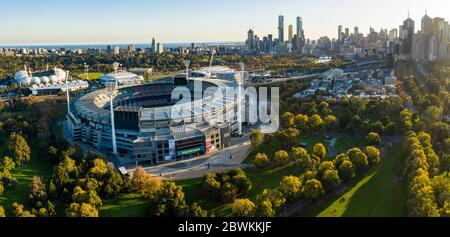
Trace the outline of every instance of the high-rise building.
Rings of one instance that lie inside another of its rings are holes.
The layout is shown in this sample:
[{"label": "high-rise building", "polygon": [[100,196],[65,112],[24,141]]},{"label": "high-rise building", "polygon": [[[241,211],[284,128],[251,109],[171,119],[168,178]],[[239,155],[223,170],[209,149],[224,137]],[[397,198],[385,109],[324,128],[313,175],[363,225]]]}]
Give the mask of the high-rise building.
[{"label": "high-rise building", "polygon": [[343,27],[344,26],[340,25],[338,27],[338,43],[341,44],[342,40],[342,33]]},{"label": "high-rise building", "polygon": [[415,30],[415,23],[412,19],[408,17],[403,23],[404,24],[400,26],[400,52],[399,52],[402,59],[407,59],[411,58],[412,51],[413,37]]},{"label": "high-rise building", "polygon": [[255,47],[254,42],[254,31],[251,29],[250,28],[247,34],[246,47],[246,49],[249,51],[254,51]]},{"label": "high-rise building", "polygon": [[359,29],[356,25],[356,27],[354,27],[354,35],[355,43],[358,42],[359,42]]},{"label": "high-rise building", "polygon": [[112,53],[112,49],[111,45],[107,45],[107,49],[106,50],[108,54],[111,54]]},{"label": "high-rise building", "polygon": [[426,59],[426,35],[422,32],[420,31],[415,34],[414,33],[412,44],[412,58],[417,61],[422,61]]},{"label": "high-rise building", "polygon": [[280,15],[278,18],[278,38],[279,42],[284,43],[285,39],[284,41],[284,16]]},{"label": "high-rise building", "polygon": [[157,43],[157,49],[156,53],[159,54],[163,53],[164,51],[164,47],[162,43]]},{"label": "high-rise building", "polygon": [[155,38],[153,38],[152,41],[152,53],[156,53],[157,51],[157,47]]},{"label": "high-rise building", "polygon": [[345,28],[345,36],[347,39],[350,35],[350,33],[349,28]]},{"label": "high-rise building", "polygon": [[119,55],[120,53],[120,47],[118,46],[114,46],[113,49],[113,54],[115,55]]},{"label": "high-rise building", "polygon": [[291,42],[293,41],[293,25],[289,25],[288,28],[288,41]]},{"label": "high-rise building", "polygon": [[428,16],[426,12],[425,15],[422,19],[421,22],[421,33],[423,34],[424,46],[424,56],[427,60],[429,58],[430,46],[430,41],[433,36],[433,19]]},{"label": "high-rise building", "polygon": [[305,38],[303,27],[303,22],[302,17],[297,17],[296,20],[297,20],[296,25],[296,33],[298,37],[302,40],[306,39]]},{"label": "high-rise building", "polygon": [[273,50],[273,36],[274,35],[270,34],[268,36],[268,52],[272,52]]}]

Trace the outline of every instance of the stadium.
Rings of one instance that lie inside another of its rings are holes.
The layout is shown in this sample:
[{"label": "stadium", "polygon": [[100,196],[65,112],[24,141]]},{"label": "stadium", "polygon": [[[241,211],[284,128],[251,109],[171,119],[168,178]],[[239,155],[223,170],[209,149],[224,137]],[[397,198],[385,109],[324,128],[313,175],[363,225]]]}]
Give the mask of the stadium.
[{"label": "stadium", "polygon": [[[186,76],[178,76],[174,78],[154,83],[134,85],[125,83],[119,84],[113,95],[114,126],[112,126],[110,108],[110,99],[107,88],[88,93],[73,99],[70,108],[65,125],[65,133],[69,140],[86,145],[98,151],[111,154],[113,150],[113,142],[112,131],[114,127],[116,136],[117,158],[121,164],[136,163],[147,165],[154,165],[197,157],[211,152],[229,147],[231,142],[231,136],[239,133],[240,125],[235,114],[238,102],[235,95],[228,96],[225,92],[226,88],[234,88],[238,85],[235,81],[206,78],[192,78],[186,79]],[[188,89],[192,97],[187,104],[179,101],[187,101],[181,96],[174,100],[171,93],[177,88]],[[217,92],[222,92],[223,97],[211,96],[197,100],[193,99],[195,93],[203,93],[207,88]],[[227,115],[227,120],[223,121],[223,114]],[[175,114],[178,119],[173,119]]]},{"label": "stadium", "polygon": [[27,69],[25,65],[25,69],[17,72],[14,76],[14,80],[13,82],[22,86],[28,86],[29,91],[34,95],[47,95],[56,94],[62,91],[66,91],[67,87],[71,91],[76,91],[80,90],[87,89],[89,86],[88,82],[80,80],[70,80],[66,83],[67,73],[63,70],[59,68],[48,68],[42,71],[33,72]]}]

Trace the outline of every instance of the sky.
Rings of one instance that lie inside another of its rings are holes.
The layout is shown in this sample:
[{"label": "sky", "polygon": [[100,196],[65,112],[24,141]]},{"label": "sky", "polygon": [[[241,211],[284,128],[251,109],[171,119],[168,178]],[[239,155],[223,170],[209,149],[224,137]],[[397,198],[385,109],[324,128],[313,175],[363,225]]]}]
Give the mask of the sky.
[{"label": "sky", "polygon": [[268,34],[277,35],[277,19],[280,14],[284,15],[286,32],[289,24],[295,25],[295,18],[299,16],[303,17],[306,38],[316,39],[322,36],[337,37],[337,26],[342,25],[351,29],[358,25],[360,32],[366,34],[371,26],[377,30],[381,28],[398,28],[410,10],[410,16],[417,22],[416,27],[420,26],[420,20],[426,9],[431,17],[439,16],[450,20],[450,0],[282,0],[37,0],[0,0],[0,45],[77,44],[108,43],[148,43],[154,36],[158,42],[169,43],[210,42],[229,42],[244,41],[249,28],[253,29],[258,36],[262,37]]}]

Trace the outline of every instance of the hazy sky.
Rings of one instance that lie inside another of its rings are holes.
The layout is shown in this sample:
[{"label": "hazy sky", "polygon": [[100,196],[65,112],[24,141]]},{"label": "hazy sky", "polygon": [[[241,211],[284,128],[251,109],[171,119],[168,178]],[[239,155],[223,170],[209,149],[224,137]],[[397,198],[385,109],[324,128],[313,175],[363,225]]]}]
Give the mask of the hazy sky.
[{"label": "hazy sky", "polygon": [[270,33],[277,35],[277,16],[281,14],[285,15],[286,30],[289,24],[295,25],[295,16],[303,16],[305,34],[307,38],[315,39],[326,34],[332,38],[337,36],[337,25],[341,24],[352,29],[355,25],[359,26],[361,32],[366,34],[371,26],[378,30],[382,27],[387,28],[397,28],[406,17],[409,9],[414,20],[419,21],[427,9],[430,16],[439,16],[450,20],[450,0],[282,0],[0,0],[0,44],[56,44],[79,43],[149,43],[154,36],[159,42],[202,42],[225,41],[244,41],[249,27],[253,28],[256,34],[262,37]]}]

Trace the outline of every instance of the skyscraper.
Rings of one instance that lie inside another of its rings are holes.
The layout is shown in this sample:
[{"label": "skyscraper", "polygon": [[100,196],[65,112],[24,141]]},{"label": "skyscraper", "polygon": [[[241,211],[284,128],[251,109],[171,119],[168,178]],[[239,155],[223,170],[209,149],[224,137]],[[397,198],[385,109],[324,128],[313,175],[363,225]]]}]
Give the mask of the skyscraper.
[{"label": "skyscraper", "polygon": [[278,39],[280,43],[284,43],[285,39],[284,41],[284,16],[282,15],[281,14],[278,18]]},{"label": "skyscraper", "polygon": [[293,41],[293,25],[289,25],[288,28],[288,41],[291,42]]},{"label": "skyscraper", "polygon": [[424,56],[427,60],[429,58],[430,46],[430,41],[433,36],[433,21],[425,12],[425,16],[422,18],[421,23],[421,31],[423,35],[424,47],[423,52],[424,50]]},{"label": "skyscraper", "polygon": [[246,43],[246,47],[248,51],[254,51],[255,48],[254,43],[254,33],[252,29],[249,29],[247,38]]},{"label": "skyscraper", "polygon": [[343,27],[344,26],[340,25],[338,27],[338,43],[341,44],[342,40],[342,31]]},{"label": "skyscraper", "polygon": [[408,59],[411,57],[412,51],[413,37],[415,30],[415,23],[412,19],[408,17],[403,23],[404,24],[400,26],[400,55],[402,59]]},{"label": "skyscraper", "polygon": [[154,37],[152,40],[152,53],[156,53],[157,49],[156,41]]},{"label": "skyscraper", "polygon": [[305,37],[303,27],[303,22],[301,17],[297,17],[296,28],[296,33],[298,37],[302,40],[304,40]]},{"label": "skyscraper", "polygon": [[273,36],[274,35],[270,34],[268,36],[268,52],[272,52],[273,50]]}]

